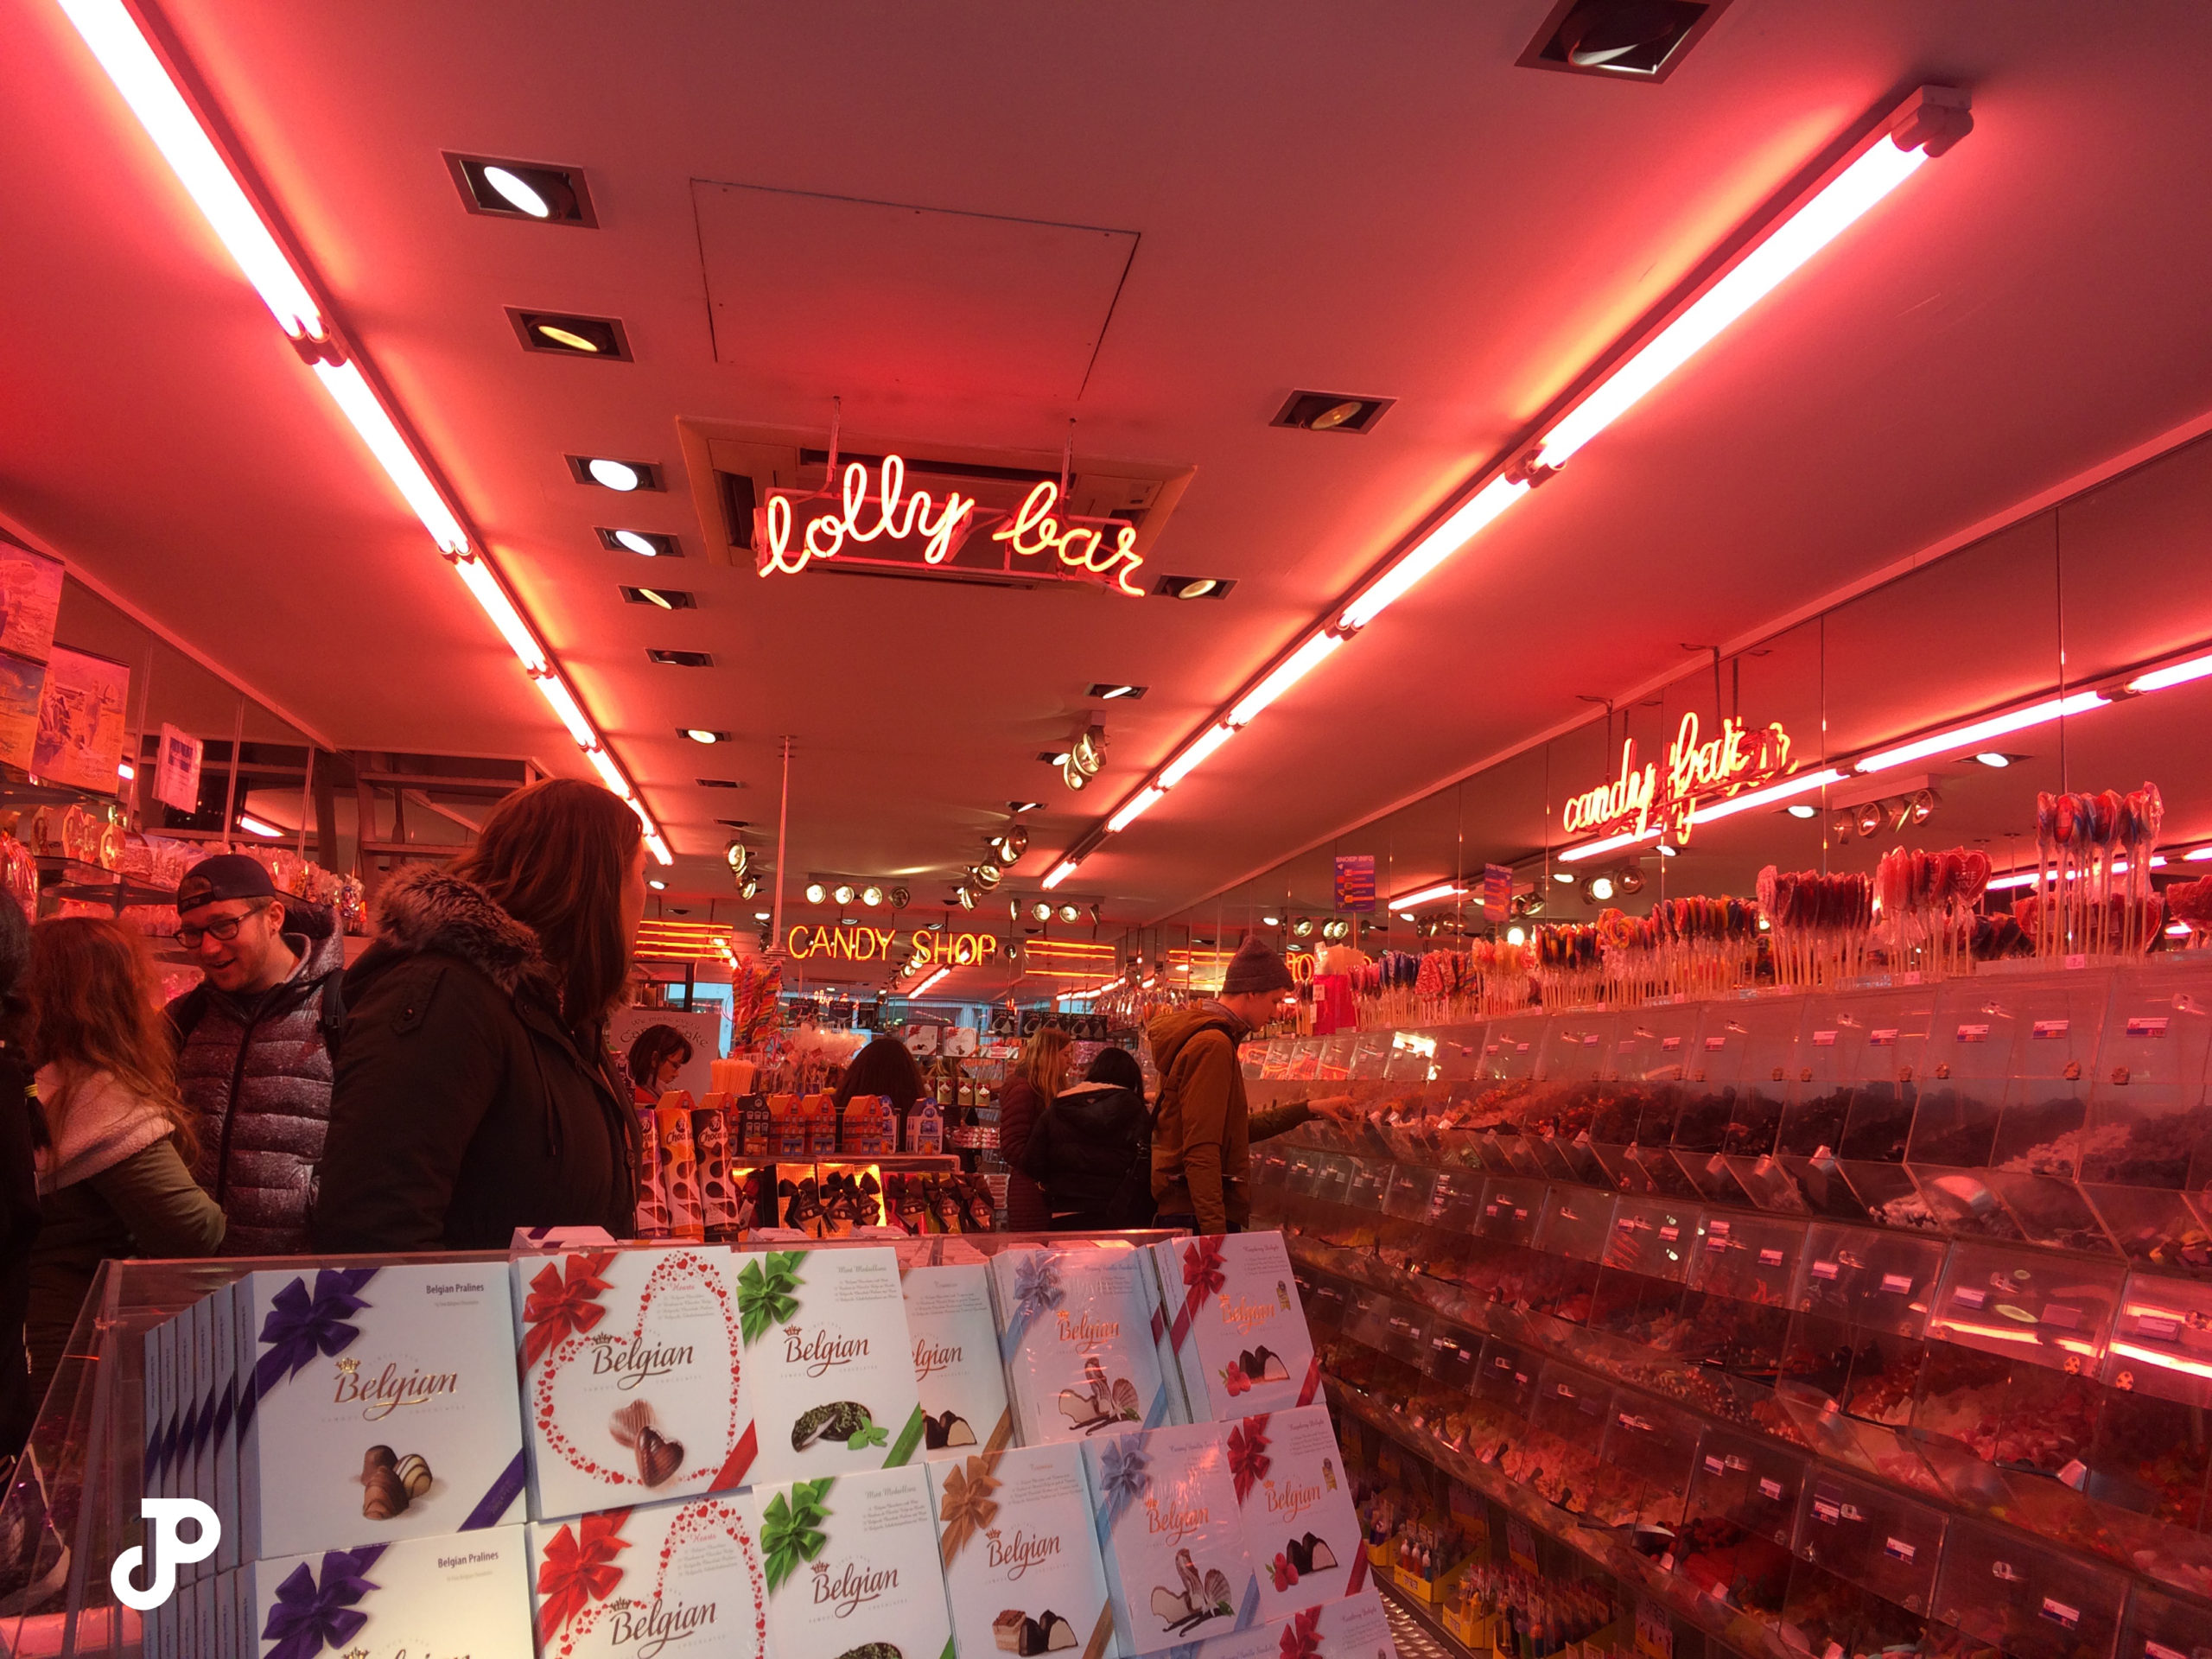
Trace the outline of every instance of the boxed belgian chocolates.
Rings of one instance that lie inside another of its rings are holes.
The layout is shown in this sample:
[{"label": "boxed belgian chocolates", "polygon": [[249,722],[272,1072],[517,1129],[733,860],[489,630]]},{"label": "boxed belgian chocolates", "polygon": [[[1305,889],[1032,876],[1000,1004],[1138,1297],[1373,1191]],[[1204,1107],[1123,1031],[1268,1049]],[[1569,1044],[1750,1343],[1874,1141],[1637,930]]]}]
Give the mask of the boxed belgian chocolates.
[{"label": "boxed belgian chocolates", "polygon": [[728,1251],[715,1245],[579,1251],[518,1258],[509,1264],[521,1336],[521,1371],[530,1459],[531,1515],[539,1520],[688,1496],[742,1484],[744,1459],[733,1465],[748,1423],[740,1389],[741,1325]]},{"label": "boxed belgian chocolates", "polygon": [[761,1659],[766,1649],[766,1594],[764,1558],[757,1539],[753,1502],[750,1492],[734,1492],[586,1515],[562,1522],[533,1523],[529,1529],[531,1580],[539,1659],[628,1659],[649,1652],[659,1659]]},{"label": "boxed belgian chocolates", "polygon": [[1376,1590],[1370,1586],[1354,1595],[1313,1607],[1281,1620],[1255,1626],[1245,1631],[1202,1641],[1185,1659],[1398,1659],[1398,1650],[1390,1635],[1387,1613]]},{"label": "boxed belgian chocolates", "polygon": [[[242,1568],[233,1607],[245,1626],[235,1653],[278,1656],[344,1654],[350,1659],[416,1659],[430,1655],[473,1655],[477,1659],[526,1659],[532,1649],[524,1529],[516,1524],[454,1535],[426,1536],[256,1561]],[[200,1659],[217,1659],[213,1650],[202,1649]]]},{"label": "boxed belgian chocolates", "polygon": [[1165,1381],[1152,1327],[1157,1297],[1152,1272],[1141,1252],[1135,1249],[1033,1248],[1006,1250],[990,1259],[991,1284],[1000,1321],[1000,1348],[1020,1443],[1028,1446],[1184,1421],[1180,1403]]},{"label": "boxed belgian chocolates", "polygon": [[1220,1421],[1311,1404],[1319,1398],[1319,1370],[1282,1235],[1270,1231],[1173,1239],[1149,1247],[1163,1308],[1163,1349],[1178,1377],[1192,1419]]},{"label": "boxed belgian chocolates", "polygon": [[927,1464],[944,1580],[959,1659],[993,1659],[1005,1652],[1023,1656],[1067,1653],[1071,1659],[1107,1659],[1116,1652],[1090,1497],[1077,1445],[1063,1442],[1040,1446],[998,1450]]},{"label": "boxed belgian chocolates", "polygon": [[1260,1622],[1260,1592],[1232,1484],[1227,1450],[1215,1424],[1198,1424],[1096,1437],[1082,1446],[1118,1642],[1124,1656],[1142,1656],[1246,1629]]},{"label": "boxed belgian chocolates", "polygon": [[773,1654],[821,1659],[940,1659],[949,1643],[950,1630],[928,1484],[919,1465],[756,1486],[751,1495],[766,1570],[767,1647]]},{"label": "boxed belgian chocolates", "polygon": [[486,1529],[520,1520],[526,1467],[516,1382],[513,1313],[501,1263],[414,1264],[256,1272],[236,1281],[240,1373],[252,1380],[238,1437],[240,1557],[260,1560]]},{"label": "boxed belgian chocolates", "polygon": [[990,1297],[988,1267],[980,1259],[969,1263],[911,1265],[901,1274],[905,1308],[924,1425],[924,1459],[954,1457],[1001,1447],[1013,1441],[1013,1423]]},{"label": "boxed belgian chocolates", "polygon": [[755,1433],[757,1454],[743,1479],[750,1483],[771,1483],[898,1465],[918,1454],[925,1435],[895,1251],[886,1246],[740,1254],[733,1256],[734,1292],[741,1321],[743,1390]]},{"label": "boxed belgian chocolates", "polygon": [[1272,1621],[1356,1592],[1365,1584],[1367,1562],[1351,1490],[1328,1410],[1318,1405],[1255,1415],[1218,1426],[1245,1535],[1258,1577],[1262,1618]]}]

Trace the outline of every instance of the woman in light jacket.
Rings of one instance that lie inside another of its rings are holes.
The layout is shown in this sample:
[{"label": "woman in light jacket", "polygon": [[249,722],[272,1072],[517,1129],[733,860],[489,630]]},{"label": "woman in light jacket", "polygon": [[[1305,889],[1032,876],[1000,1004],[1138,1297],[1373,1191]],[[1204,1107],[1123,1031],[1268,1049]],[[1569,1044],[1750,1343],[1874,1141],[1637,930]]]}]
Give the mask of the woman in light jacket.
[{"label": "woman in light jacket", "polygon": [[207,1256],[216,1253],[226,1232],[223,1211],[194,1181],[188,1166],[196,1151],[191,1114],[178,1095],[168,1031],[156,1003],[150,957],[142,936],[108,919],[71,918],[44,920],[33,928],[28,999],[39,1110],[33,1123],[41,1220],[31,1255],[27,1328],[34,1399],[43,1399],[101,1260]]},{"label": "woman in light jacket", "polygon": [[1042,1189],[1024,1170],[1027,1145],[1034,1123],[1062,1087],[1071,1039],[1058,1025],[1042,1024],[1030,1035],[999,1094],[1000,1155],[1010,1169],[1007,1191],[1007,1229],[1012,1231],[1043,1231],[1052,1224]]}]

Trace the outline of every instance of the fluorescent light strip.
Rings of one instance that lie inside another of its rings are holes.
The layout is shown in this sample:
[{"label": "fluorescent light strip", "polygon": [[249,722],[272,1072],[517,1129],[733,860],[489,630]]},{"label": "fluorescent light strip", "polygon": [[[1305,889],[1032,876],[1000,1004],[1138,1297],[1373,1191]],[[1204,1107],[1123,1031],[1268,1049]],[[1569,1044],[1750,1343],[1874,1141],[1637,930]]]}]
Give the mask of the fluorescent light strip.
[{"label": "fluorescent light strip", "polygon": [[469,550],[467,537],[356,365],[349,362],[339,365],[315,364],[317,378],[442,551],[458,556]]},{"label": "fluorescent light strip", "polygon": [[285,334],[295,340],[328,338],[318,307],[125,7],[117,0],[57,0],[60,5],[249,283],[255,288]]},{"label": "fluorescent light strip", "polygon": [[[1992,878],[1986,885],[1988,891],[2007,890],[2036,886],[2043,878],[2036,872],[2020,872]],[[2129,866],[2129,860],[2117,859],[2108,867],[2112,874],[2125,874]],[[2150,861],[2150,867],[2155,868],[2165,867],[2168,861],[2164,856],[2154,855]],[[2079,872],[2069,872],[2067,880],[2081,880]]]},{"label": "fluorescent light strip", "polygon": [[918,996],[925,993],[949,976],[951,970],[949,967],[939,967],[928,977],[917,985],[910,995]]},{"label": "fluorescent light strip", "polygon": [[1607,852],[1658,840],[1664,832],[1661,829],[1618,834],[1562,851],[1557,855],[1561,862],[1577,862]]},{"label": "fluorescent light strip", "polygon": [[[226,249],[289,337],[297,341],[330,341],[333,334],[299,271],[276,240],[128,9],[118,0],[56,0]],[[655,858],[664,866],[673,861],[665,840],[566,684],[559,680],[542,645],[490,567],[471,552],[468,536],[380,398],[353,362],[317,360],[312,365],[321,384],[441,550],[450,556],[470,590],[600,775],[637,812]]]},{"label": "fluorescent light strip", "polygon": [[[1764,238],[1677,315],[1611,370],[1537,441],[1535,461],[1545,468],[1556,468],[1673,373],[1916,171],[1929,156],[1917,146],[1908,150],[1886,132],[1817,192],[1776,219]],[[1225,715],[1228,727],[1242,728],[1332,652],[1344,638],[1366,626],[1529,492],[1531,479],[1507,472],[1491,479],[1433,529],[1404,549],[1370,585],[1347,605],[1329,629],[1312,635]],[[1203,736],[1187,747],[1158,785],[1172,788],[1221,745]],[[1584,857],[1654,836],[1610,839],[1562,856]]]},{"label": "fluorescent light strip", "polygon": [[2130,692],[2141,693],[2158,690],[2212,675],[2212,654],[2208,654],[2145,673],[2126,683],[2125,689]]},{"label": "fluorescent light strip", "polygon": [[1109,833],[1118,833],[1165,797],[1166,790],[1156,785],[1146,786],[1126,802],[1109,818],[1106,828]]},{"label": "fluorescent light strip", "polygon": [[1446,881],[1422,889],[1390,901],[1387,908],[1393,912],[1402,912],[1440,898],[1463,896],[1469,889],[1455,882]]},{"label": "fluorescent light strip", "polygon": [[1827,768],[1812,773],[1796,776],[1768,787],[1748,791],[1696,810],[1694,822],[1706,823],[1760,807],[1843,780],[1848,774],[1836,768]]},{"label": "fluorescent light strip", "polygon": [[238,826],[250,834],[264,838],[282,839],[287,832],[252,815],[242,812],[238,818]]},{"label": "fluorescent light strip", "polygon": [[1043,880],[1039,886],[1046,890],[1056,889],[1079,867],[1079,860],[1071,857],[1066,857],[1055,866]]},{"label": "fluorescent light strip", "polygon": [[1786,219],[1738,264],[1611,373],[1548,432],[1541,441],[1541,461],[1557,467],[1634,405],[1904,181],[1929,158],[1922,149],[1906,151],[1885,136]]},{"label": "fluorescent light strip", "polygon": [[2087,691],[2050,699],[2005,714],[1871,754],[1855,762],[1851,770],[1862,775],[1889,769],[1916,760],[1962,749],[1978,747],[1992,738],[2102,706],[2109,700],[2101,692]]},{"label": "fluorescent light strip", "polygon": [[1161,771],[1158,779],[1159,787],[1173,789],[1208,758],[1236,734],[1236,728],[1225,724],[1217,724],[1210,728],[1187,747]]},{"label": "fluorescent light strip", "polygon": [[1313,634],[1232,708],[1226,718],[1228,727],[1241,729],[1344,643],[1343,636],[1325,632]]}]

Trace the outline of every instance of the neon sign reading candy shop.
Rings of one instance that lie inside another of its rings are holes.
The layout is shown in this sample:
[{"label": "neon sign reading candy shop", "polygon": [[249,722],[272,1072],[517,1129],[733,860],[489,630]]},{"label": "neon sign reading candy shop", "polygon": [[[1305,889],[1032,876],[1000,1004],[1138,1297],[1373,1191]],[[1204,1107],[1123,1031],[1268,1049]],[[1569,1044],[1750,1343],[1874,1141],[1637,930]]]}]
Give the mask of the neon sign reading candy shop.
[{"label": "neon sign reading candy shop", "polygon": [[759,575],[798,574],[811,562],[880,543],[885,549],[918,543],[919,561],[925,566],[943,566],[985,518],[997,523],[989,537],[1020,558],[1053,557],[1071,575],[1095,579],[1130,597],[1144,596],[1131,579],[1143,560],[1136,551],[1137,526],[1118,520],[1081,521],[1059,513],[1061,486],[1056,480],[1039,480],[1016,510],[982,512],[976,499],[950,490],[940,505],[929,491],[906,492],[904,459],[892,454],[883,459],[873,493],[868,463],[854,461],[842,471],[837,509],[816,514],[799,529],[795,507],[822,499],[817,496],[773,491],[753,518]]},{"label": "neon sign reading candy shop", "polygon": [[1787,776],[1795,770],[1790,737],[1779,721],[1754,731],[1733,715],[1723,720],[1719,734],[1702,740],[1699,715],[1686,712],[1668,751],[1663,793],[1656,764],[1637,766],[1634,739],[1624,741],[1619,773],[1612,782],[1569,798],[1562,811],[1565,831],[1646,834],[1656,825],[1663,825],[1680,844],[1689,841],[1698,806]]},{"label": "neon sign reading candy shop", "polygon": [[[898,935],[896,930],[864,925],[833,927],[800,924],[792,926],[786,931],[785,953],[795,961],[819,957],[848,961],[889,960]],[[907,939],[908,955],[924,965],[979,965],[993,960],[1000,951],[1000,941],[993,935],[979,933],[947,933],[916,928]]]}]

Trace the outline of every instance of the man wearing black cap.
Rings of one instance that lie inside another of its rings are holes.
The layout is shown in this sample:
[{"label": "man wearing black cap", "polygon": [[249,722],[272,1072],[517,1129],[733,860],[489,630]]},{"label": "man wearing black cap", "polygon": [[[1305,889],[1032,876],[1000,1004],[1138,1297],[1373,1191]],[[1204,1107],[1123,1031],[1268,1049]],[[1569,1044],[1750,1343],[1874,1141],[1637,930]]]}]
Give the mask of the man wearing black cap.
[{"label": "man wearing black cap", "polygon": [[335,1039],[342,1020],[342,946],[333,913],[325,907],[278,895],[264,865],[245,855],[220,855],[194,864],[178,886],[179,944],[196,956],[204,983],[171,1002],[168,1013],[179,1040],[179,1092],[199,1116],[197,1179],[226,1214],[225,1255],[295,1255],[308,1249],[308,1222],[328,1121]]},{"label": "man wearing black cap", "polygon": [[1350,1097],[1287,1103],[1253,1117],[1249,1112],[1236,1046],[1251,1031],[1283,1014],[1292,1001],[1296,983],[1281,956],[1255,935],[1247,937],[1227,967],[1219,995],[1198,1006],[1165,1009],[1153,1017],[1146,1030],[1160,1080],[1152,1145],[1153,1185],[1159,1227],[1185,1227],[1202,1236],[1236,1231],[1249,1219],[1248,1144],[1290,1130],[1316,1114],[1337,1118],[1353,1110]]}]

